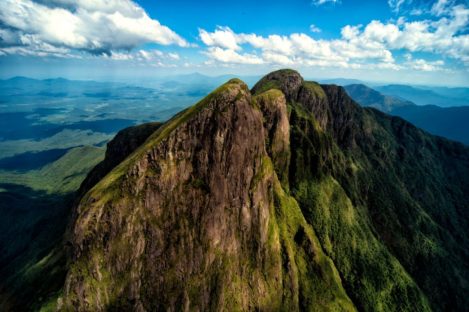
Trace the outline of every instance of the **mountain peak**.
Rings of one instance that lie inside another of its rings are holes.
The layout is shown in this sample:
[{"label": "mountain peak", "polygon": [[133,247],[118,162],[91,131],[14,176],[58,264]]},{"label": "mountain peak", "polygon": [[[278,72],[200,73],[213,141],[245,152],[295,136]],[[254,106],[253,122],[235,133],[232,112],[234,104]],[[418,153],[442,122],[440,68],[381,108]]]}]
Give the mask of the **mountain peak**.
[{"label": "mountain peak", "polygon": [[249,91],[245,83],[238,79],[231,79],[198,103],[175,116],[164,124],[146,127],[138,141],[145,141],[133,151],[121,148],[137,129],[123,132],[110,146],[117,149],[116,161],[129,155],[93,187],[91,179],[75,211],[71,240],[73,254],[61,302],[64,309],[104,311],[109,310],[143,311],[170,310],[284,310],[399,311],[430,311],[433,306],[446,310],[459,310],[467,305],[468,284],[463,274],[467,257],[451,234],[456,233],[460,245],[469,246],[468,235],[467,202],[462,194],[469,194],[469,152],[460,146],[428,135],[399,118],[392,118],[378,111],[362,109],[339,87],[306,81],[294,70],[282,70],[268,74]]},{"label": "mountain peak", "polygon": [[286,95],[287,100],[291,100],[296,97],[301,86],[304,80],[300,74],[296,71],[291,69],[284,69],[276,71],[270,73],[265,76],[253,87],[252,92],[255,95],[263,92],[267,90],[272,88],[276,88],[282,91]]}]

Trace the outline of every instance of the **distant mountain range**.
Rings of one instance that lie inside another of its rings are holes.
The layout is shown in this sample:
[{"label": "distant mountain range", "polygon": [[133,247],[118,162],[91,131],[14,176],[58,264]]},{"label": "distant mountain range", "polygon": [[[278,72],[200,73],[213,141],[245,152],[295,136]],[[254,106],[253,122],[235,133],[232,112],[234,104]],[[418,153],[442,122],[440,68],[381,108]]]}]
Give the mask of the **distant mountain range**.
[{"label": "distant mountain range", "polygon": [[352,98],[363,106],[373,107],[387,113],[391,113],[394,109],[415,104],[409,101],[399,98],[392,96],[383,95],[383,94],[363,84],[352,84],[344,87],[348,93]]},{"label": "distant mountain range", "polygon": [[392,84],[385,84],[354,79],[337,78],[333,79],[318,80],[322,83],[327,84],[334,84],[346,87],[350,85],[364,85],[370,87],[384,95],[391,96],[395,98],[399,98],[404,101],[410,101],[418,105],[435,105],[443,107],[464,106],[469,106],[469,88],[465,87],[442,87],[432,86],[414,85]]},{"label": "distant mountain range", "polygon": [[435,105],[444,107],[457,106],[465,106],[469,105],[469,88],[442,88],[438,87],[434,88],[424,87],[420,88],[404,85],[388,85],[382,86],[375,87],[376,90],[384,94],[402,98],[413,102],[418,105]]},{"label": "distant mountain range", "polygon": [[[383,94],[377,91],[382,89],[390,91],[407,90],[413,99],[418,98],[418,94],[422,94],[424,99],[438,99],[443,100],[444,97],[436,94],[435,92],[427,90],[420,90],[407,86],[401,86],[402,88],[391,86],[381,87],[376,90],[362,84],[354,84],[345,86],[347,93],[357,102],[363,106],[372,107],[387,113],[404,118],[419,127],[433,134],[445,137],[454,140],[462,142],[469,146],[469,106],[442,107],[434,105],[417,105],[413,102],[401,97],[392,96]],[[460,88],[460,95],[465,93],[465,88]],[[425,100],[420,99],[418,102],[423,103]],[[416,90],[415,94],[410,90]]]}]

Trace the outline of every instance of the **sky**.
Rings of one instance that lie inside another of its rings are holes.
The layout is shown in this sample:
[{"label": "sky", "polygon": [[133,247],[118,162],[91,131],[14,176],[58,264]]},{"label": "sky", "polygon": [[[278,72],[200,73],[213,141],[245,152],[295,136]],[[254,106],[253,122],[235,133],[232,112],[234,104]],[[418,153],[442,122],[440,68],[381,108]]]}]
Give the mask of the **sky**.
[{"label": "sky", "polygon": [[148,78],[197,72],[215,76],[224,74],[247,75],[262,75],[278,68],[292,68],[300,71],[305,77],[314,79],[341,78],[353,78],[367,81],[456,86],[469,86],[469,0],[331,0],[247,1],[243,0],[231,1],[93,0],[0,0],[0,79],[19,75],[37,78],[65,77],[71,79],[118,80],[131,80],[144,77]]}]

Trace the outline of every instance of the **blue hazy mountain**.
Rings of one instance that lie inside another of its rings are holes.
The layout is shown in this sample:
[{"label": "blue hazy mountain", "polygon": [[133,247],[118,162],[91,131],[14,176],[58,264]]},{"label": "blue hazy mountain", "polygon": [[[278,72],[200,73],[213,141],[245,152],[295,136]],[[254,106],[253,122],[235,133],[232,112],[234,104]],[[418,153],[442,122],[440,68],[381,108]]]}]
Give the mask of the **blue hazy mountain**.
[{"label": "blue hazy mountain", "polygon": [[411,102],[404,99],[392,96],[385,95],[363,84],[351,84],[344,87],[349,95],[356,101],[363,106],[372,107],[388,113],[399,107],[416,105]]},{"label": "blue hazy mountain", "polygon": [[[442,107],[434,105],[418,105],[408,100],[398,97],[385,95],[377,91],[362,84],[351,85],[345,86],[346,91],[355,101],[363,106],[372,107],[390,114],[401,117],[421,128],[433,134],[445,137],[449,139],[459,141],[469,145],[469,106]],[[427,91],[423,90],[422,94],[436,94],[432,91]],[[464,88],[461,88],[460,92],[464,93]],[[412,87],[408,87],[408,90],[412,90]]]},{"label": "blue hazy mountain", "polygon": [[418,105],[435,105],[443,107],[458,106],[469,106],[469,88],[458,88],[426,87],[420,87],[395,84],[387,85],[375,87],[376,90],[384,94],[402,98],[413,102]]}]

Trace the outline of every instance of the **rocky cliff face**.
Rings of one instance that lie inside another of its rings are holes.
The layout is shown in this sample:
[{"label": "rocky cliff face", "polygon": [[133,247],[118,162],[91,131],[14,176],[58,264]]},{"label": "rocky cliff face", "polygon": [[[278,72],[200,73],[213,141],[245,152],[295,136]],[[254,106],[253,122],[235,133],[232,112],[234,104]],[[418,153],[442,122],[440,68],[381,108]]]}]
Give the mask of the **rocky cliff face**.
[{"label": "rocky cliff face", "polygon": [[150,311],[289,310],[330,311],[417,311],[455,309],[461,311],[467,302],[464,294],[468,289],[468,201],[461,195],[469,193],[469,151],[461,145],[432,137],[399,119],[361,108],[350,99],[342,88],[307,82],[295,71],[283,70],[266,75],[250,92],[244,83],[234,78],[194,106],[182,112],[166,123],[151,130],[151,135],[115,158],[110,145],[106,169],[88,179],[83,196],[75,210],[74,224],[71,232],[72,258],[59,308],[63,310],[92,311],[117,310]]},{"label": "rocky cliff face", "polygon": [[144,143],[147,138],[161,126],[161,123],[157,122],[152,122],[126,128],[118,132],[114,138],[107,144],[105,159],[94,168],[87,176],[81,185],[78,191],[78,197],[82,196],[101,180],[107,174],[141,145]]}]

